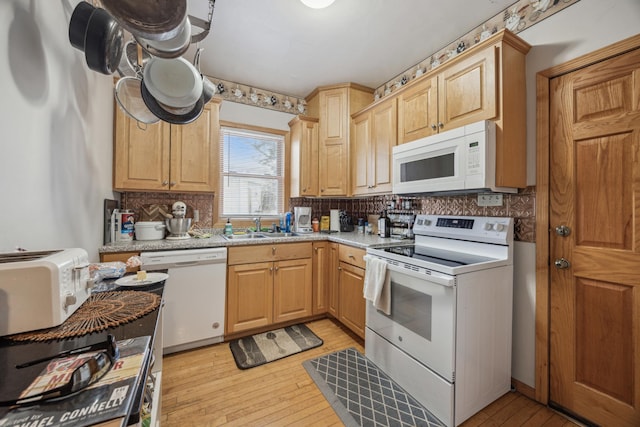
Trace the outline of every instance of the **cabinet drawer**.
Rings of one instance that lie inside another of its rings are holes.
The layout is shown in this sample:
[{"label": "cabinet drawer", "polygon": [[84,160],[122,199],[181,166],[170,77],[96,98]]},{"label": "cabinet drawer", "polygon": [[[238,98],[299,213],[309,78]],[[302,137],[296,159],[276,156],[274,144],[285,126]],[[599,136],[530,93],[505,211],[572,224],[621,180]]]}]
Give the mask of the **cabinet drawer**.
[{"label": "cabinet drawer", "polygon": [[341,244],[339,248],[339,260],[346,263],[357,266],[363,269],[367,266],[363,258],[366,254],[366,250],[345,245]]},{"label": "cabinet drawer", "polygon": [[299,243],[271,244],[259,245],[250,245],[239,247],[229,247],[228,252],[228,257],[227,261],[228,265],[233,265],[260,262],[276,261],[293,259],[308,258],[312,257],[312,242],[301,242]]}]

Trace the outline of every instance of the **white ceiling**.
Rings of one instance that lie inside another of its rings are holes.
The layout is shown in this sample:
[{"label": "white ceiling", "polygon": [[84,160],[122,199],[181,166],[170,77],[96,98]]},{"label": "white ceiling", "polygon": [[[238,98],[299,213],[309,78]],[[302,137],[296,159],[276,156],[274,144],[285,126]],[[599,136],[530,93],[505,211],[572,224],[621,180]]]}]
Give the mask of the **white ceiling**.
[{"label": "white ceiling", "polygon": [[[345,82],[354,82],[373,88],[378,87],[478,26],[515,2],[510,0],[335,0],[334,4],[323,10],[309,9],[298,0],[216,0],[210,34],[199,46],[204,48],[201,59],[201,71],[208,76],[297,97],[304,97],[317,87]],[[188,0],[190,15],[206,19],[209,5],[209,0]],[[193,47],[185,55],[192,60]]]}]

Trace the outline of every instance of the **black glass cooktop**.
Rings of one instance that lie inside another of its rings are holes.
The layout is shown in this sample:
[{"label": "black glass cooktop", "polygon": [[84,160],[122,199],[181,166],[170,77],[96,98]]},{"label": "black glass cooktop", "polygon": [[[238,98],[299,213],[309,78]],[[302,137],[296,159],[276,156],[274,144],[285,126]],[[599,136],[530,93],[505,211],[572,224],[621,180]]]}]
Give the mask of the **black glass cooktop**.
[{"label": "black glass cooktop", "polygon": [[455,267],[476,264],[491,261],[495,259],[476,255],[439,249],[417,245],[400,246],[384,248],[379,249],[388,253],[405,256],[415,260],[429,262],[450,267]]}]

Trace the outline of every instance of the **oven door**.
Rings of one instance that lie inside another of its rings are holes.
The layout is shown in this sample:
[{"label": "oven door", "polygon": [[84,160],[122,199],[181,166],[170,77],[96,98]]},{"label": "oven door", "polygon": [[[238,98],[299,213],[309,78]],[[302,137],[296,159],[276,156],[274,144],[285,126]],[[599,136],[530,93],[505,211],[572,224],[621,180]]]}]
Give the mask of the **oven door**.
[{"label": "oven door", "polygon": [[391,314],[387,315],[375,308],[370,301],[367,301],[366,316],[366,326],[379,335],[450,382],[454,382],[456,295],[455,277],[435,272],[428,274],[417,272],[388,262],[387,271],[390,275],[391,297]]}]

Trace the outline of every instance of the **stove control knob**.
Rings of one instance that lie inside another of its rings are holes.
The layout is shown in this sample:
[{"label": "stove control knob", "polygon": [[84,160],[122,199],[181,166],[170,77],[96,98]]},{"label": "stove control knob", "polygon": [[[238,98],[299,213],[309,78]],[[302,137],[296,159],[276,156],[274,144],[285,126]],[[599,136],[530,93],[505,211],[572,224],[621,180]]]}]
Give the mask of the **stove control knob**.
[{"label": "stove control knob", "polygon": [[485,223],[484,228],[485,230],[490,231],[494,228],[494,224],[492,223]]},{"label": "stove control knob", "polygon": [[494,228],[495,228],[496,231],[501,232],[505,230],[505,225],[500,223],[496,223]]}]

